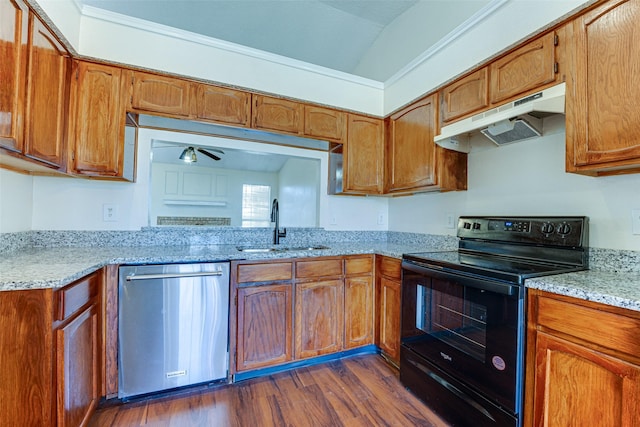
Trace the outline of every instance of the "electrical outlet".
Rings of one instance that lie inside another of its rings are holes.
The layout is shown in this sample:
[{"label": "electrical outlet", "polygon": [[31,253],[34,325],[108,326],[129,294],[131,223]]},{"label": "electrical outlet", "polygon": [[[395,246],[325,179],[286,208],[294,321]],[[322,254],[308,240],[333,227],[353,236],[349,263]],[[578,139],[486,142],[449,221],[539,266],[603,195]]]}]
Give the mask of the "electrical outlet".
[{"label": "electrical outlet", "polygon": [[384,225],[385,221],[384,213],[383,212],[379,212],[378,214],[377,223],[379,225]]},{"label": "electrical outlet", "polygon": [[632,210],[632,233],[635,235],[640,235],[640,209],[636,209]]},{"label": "electrical outlet", "polygon": [[332,214],[330,218],[330,225],[337,225],[337,221],[336,216]]},{"label": "electrical outlet", "polygon": [[118,221],[118,205],[116,204],[103,204],[103,221],[106,222],[111,222]]},{"label": "electrical outlet", "polygon": [[455,215],[452,213],[447,213],[446,216],[446,228],[452,229],[455,228]]}]

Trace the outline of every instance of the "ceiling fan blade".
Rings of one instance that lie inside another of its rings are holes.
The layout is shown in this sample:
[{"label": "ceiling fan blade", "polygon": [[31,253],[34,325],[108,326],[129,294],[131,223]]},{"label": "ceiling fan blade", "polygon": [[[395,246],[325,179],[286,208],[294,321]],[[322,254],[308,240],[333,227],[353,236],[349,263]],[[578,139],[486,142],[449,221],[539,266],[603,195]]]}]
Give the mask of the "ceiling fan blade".
[{"label": "ceiling fan blade", "polygon": [[216,161],[218,161],[222,159],[216,155],[211,153],[208,151],[201,148],[198,148],[197,151],[210,158]]}]

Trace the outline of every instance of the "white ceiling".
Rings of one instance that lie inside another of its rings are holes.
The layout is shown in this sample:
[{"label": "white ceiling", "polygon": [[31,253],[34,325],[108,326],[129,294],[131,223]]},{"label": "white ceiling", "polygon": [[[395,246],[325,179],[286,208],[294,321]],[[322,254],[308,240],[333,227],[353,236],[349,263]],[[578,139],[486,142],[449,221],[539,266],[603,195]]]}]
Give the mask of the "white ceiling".
[{"label": "white ceiling", "polygon": [[488,4],[492,0],[76,0],[82,5],[101,9],[207,36],[375,80],[384,81]]}]

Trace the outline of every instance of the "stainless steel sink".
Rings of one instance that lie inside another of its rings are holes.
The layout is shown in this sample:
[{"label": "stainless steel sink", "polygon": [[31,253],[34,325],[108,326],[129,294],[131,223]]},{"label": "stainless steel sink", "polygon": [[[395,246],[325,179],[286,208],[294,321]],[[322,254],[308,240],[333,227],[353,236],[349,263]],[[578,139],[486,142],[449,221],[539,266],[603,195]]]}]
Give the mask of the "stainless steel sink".
[{"label": "stainless steel sink", "polygon": [[236,247],[238,251],[250,253],[261,253],[276,252],[299,251],[309,251],[330,249],[329,247],[320,245],[313,246],[290,247],[284,246],[240,246]]}]

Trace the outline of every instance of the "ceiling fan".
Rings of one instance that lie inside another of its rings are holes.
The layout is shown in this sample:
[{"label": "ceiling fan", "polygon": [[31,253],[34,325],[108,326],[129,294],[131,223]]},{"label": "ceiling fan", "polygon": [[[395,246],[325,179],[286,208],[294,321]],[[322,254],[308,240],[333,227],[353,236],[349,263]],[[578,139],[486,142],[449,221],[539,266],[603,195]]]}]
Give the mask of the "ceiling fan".
[{"label": "ceiling fan", "polygon": [[182,153],[178,158],[188,163],[198,162],[197,161],[196,151],[216,161],[221,160],[221,157],[213,153],[217,153],[221,155],[225,155],[223,151],[219,149],[209,148],[211,149],[196,148],[190,146],[185,148]]}]

